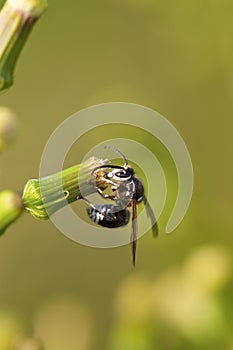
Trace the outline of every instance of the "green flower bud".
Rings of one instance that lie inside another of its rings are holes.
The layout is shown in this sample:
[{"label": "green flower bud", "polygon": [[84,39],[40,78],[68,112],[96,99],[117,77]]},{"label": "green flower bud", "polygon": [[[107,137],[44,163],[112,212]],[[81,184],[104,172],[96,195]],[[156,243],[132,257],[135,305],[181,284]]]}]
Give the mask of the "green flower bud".
[{"label": "green flower bud", "polygon": [[[54,213],[58,210],[82,197],[96,192],[95,186],[91,185],[90,182],[94,180],[91,176],[92,171],[98,166],[106,164],[106,160],[104,160],[93,157],[83,163],[61,171],[62,172],[57,173],[38,179],[29,179],[25,186],[23,193],[23,203],[26,211],[33,215],[36,219],[47,220]],[[97,185],[101,186],[101,183]]]},{"label": "green flower bud", "polygon": [[13,75],[15,66],[20,53],[25,43],[33,25],[43,12],[47,6],[47,2],[44,0],[7,0],[4,5],[0,13],[0,84],[0,91],[3,91],[9,88],[13,83]]},{"label": "green flower bud", "polygon": [[0,235],[3,234],[7,227],[12,223],[22,214],[23,210],[23,203],[20,195],[10,190],[5,190],[1,192],[0,193]]}]

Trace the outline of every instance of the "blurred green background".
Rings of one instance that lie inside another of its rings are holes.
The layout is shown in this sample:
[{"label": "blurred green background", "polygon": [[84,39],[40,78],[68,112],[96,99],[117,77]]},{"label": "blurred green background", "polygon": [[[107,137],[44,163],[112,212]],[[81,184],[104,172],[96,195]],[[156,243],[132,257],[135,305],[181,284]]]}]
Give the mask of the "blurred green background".
[{"label": "blurred green background", "polygon": [[[149,233],[139,240],[136,269],[132,268],[129,246],[112,249],[95,249],[80,245],[66,238],[49,222],[40,222],[25,214],[19,221],[10,227],[0,242],[0,350],[24,349],[42,349],[33,338],[41,339],[46,350],[74,349],[79,350],[107,350],[233,349],[233,316],[232,250],[233,246],[232,225],[232,130],[233,48],[232,44],[233,22],[233,2],[229,0],[186,1],[142,0],[74,1],[50,0],[48,9],[36,25],[16,67],[14,87],[2,96],[0,104],[12,108],[19,118],[20,130],[16,144],[1,155],[0,168],[1,189],[9,188],[21,191],[28,178],[37,178],[42,151],[51,133],[63,120],[80,109],[103,102],[124,101],[145,105],[163,114],[180,132],[190,152],[194,168],[195,184],[191,206],[182,223],[171,235],[164,235],[165,222],[174,203],[173,194],[159,221],[160,237],[154,241]],[[78,163],[88,150],[88,134],[85,142],[77,143],[67,162],[67,166]],[[160,158],[170,178],[176,177],[173,163],[165,151],[159,150]],[[109,131],[100,130],[95,139],[105,140]],[[158,152],[158,142],[149,146],[156,156]],[[117,137],[122,130],[114,130],[113,136]],[[90,139],[93,144],[93,135],[89,134]]]}]

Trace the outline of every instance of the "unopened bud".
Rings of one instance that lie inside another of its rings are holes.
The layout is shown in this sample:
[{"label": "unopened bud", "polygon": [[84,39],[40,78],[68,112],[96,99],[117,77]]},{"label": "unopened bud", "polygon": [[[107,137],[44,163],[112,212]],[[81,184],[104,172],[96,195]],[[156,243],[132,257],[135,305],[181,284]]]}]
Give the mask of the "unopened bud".
[{"label": "unopened bud", "polygon": [[0,91],[3,91],[9,88],[13,83],[13,75],[15,66],[20,53],[35,22],[47,7],[47,1],[43,0],[7,0],[0,12]]},{"label": "unopened bud", "polygon": [[0,193],[0,235],[3,234],[7,227],[12,223],[22,214],[23,210],[24,209],[22,200],[20,195],[10,190],[5,190],[1,192]]}]

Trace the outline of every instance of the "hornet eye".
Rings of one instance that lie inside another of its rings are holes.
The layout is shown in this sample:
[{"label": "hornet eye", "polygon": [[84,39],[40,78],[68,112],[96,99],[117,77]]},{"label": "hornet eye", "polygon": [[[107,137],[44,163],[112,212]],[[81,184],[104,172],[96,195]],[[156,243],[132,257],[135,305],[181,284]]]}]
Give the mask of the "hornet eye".
[{"label": "hornet eye", "polygon": [[118,172],[114,175],[120,178],[127,178],[129,175],[125,172],[122,171]]}]

